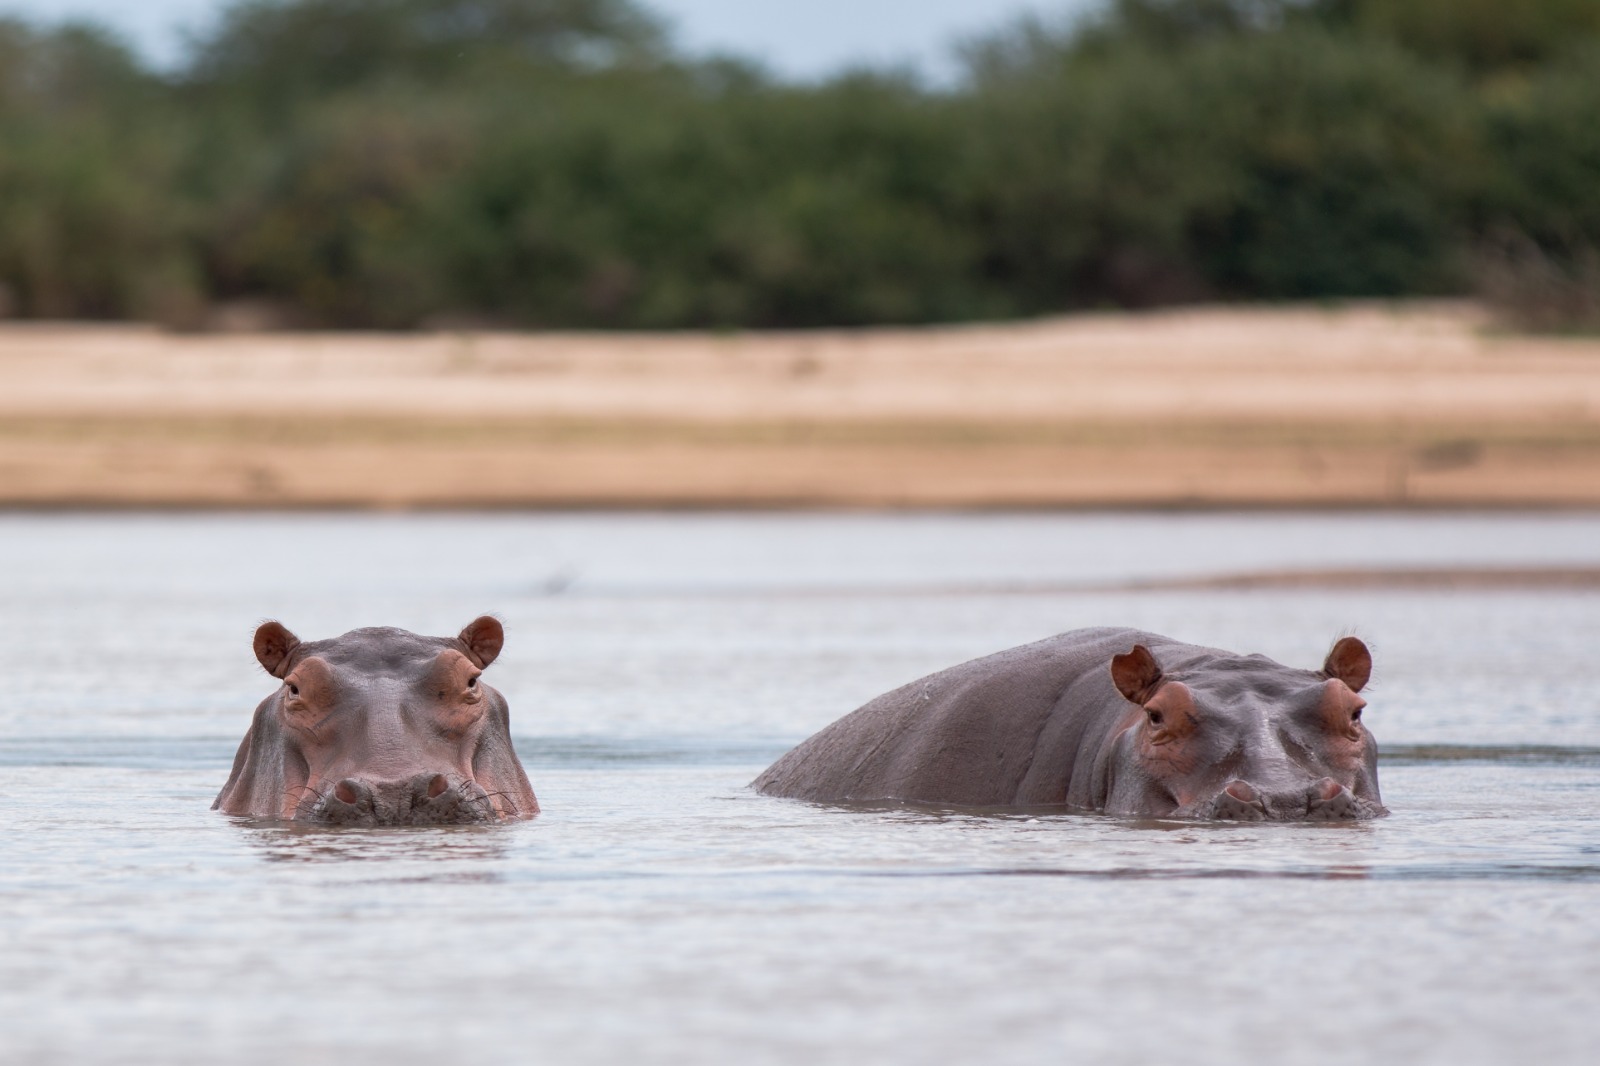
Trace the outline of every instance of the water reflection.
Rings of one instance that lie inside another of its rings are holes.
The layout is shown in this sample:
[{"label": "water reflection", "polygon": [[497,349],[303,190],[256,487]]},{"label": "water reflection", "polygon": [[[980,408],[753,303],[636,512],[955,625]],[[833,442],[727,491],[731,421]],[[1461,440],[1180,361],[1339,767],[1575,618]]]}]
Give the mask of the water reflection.
[{"label": "water reflection", "polygon": [[797,804],[814,810],[880,816],[880,820],[891,822],[991,825],[1009,823],[1016,825],[1094,825],[1163,832],[1269,832],[1277,829],[1313,832],[1344,832],[1370,828],[1375,819],[1358,819],[1323,821],[1287,819],[1251,822],[1114,815],[1061,804],[993,807],[981,806],[959,806],[891,800],[822,802],[775,797],[760,797],[766,801]]},{"label": "water reflection", "polygon": [[[935,876],[1023,877],[1067,878],[1093,880],[1137,880],[1146,881],[1239,879],[1332,880],[1363,880],[1373,877],[1376,871],[1362,866],[1334,866],[1317,868],[1264,870],[1241,868],[1173,869],[1134,867],[1093,870],[1025,867],[941,872]],[[872,876],[907,876],[902,872],[879,872]]]},{"label": "water reflection", "polygon": [[[269,863],[419,862],[433,864],[493,863],[504,860],[508,853],[507,827],[487,825],[404,827],[331,827],[290,822],[237,817],[228,819],[243,829],[246,841]],[[428,880],[497,880],[493,871],[464,871],[453,867]]]}]

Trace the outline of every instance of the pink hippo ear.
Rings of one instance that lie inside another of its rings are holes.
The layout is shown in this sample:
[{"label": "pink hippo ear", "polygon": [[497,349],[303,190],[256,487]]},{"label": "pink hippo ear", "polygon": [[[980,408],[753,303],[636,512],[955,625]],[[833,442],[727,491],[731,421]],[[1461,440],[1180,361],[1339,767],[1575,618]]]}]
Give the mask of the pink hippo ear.
[{"label": "pink hippo ear", "polygon": [[260,626],[255,633],[253,643],[255,655],[263,667],[274,677],[283,678],[287,672],[290,656],[300,643],[299,639],[278,621],[268,621]]},{"label": "pink hippo ear", "polygon": [[463,645],[469,657],[479,668],[486,668],[500,655],[504,642],[504,631],[500,621],[487,615],[476,619],[463,629],[458,638]]},{"label": "pink hippo ear", "polygon": [[1127,653],[1114,656],[1110,670],[1113,681],[1120,693],[1127,699],[1142,706],[1153,695],[1163,680],[1161,668],[1148,648],[1140,643]]},{"label": "pink hippo ear", "polygon": [[1322,672],[1325,677],[1342,681],[1354,692],[1359,692],[1369,681],[1372,668],[1371,654],[1365,644],[1355,636],[1346,636],[1337,641],[1326,658]]}]

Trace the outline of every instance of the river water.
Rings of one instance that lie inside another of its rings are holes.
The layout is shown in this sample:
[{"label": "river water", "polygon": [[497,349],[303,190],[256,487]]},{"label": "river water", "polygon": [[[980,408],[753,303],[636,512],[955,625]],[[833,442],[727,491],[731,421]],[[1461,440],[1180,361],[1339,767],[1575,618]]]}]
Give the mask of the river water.
[{"label": "river water", "polygon": [[[858,1062],[1590,1062],[1600,1038],[1600,593],[1578,589],[1111,589],[1112,584],[1249,571],[1421,566],[1600,566],[1600,515],[10,515],[0,525],[0,1061],[21,1063]],[[1311,667],[1341,633],[1362,635],[1377,659],[1366,720],[1380,741],[1387,820],[1346,826],[1148,824],[1087,815],[1033,817],[815,807],[751,794],[746,782],[790,745],[879,692],[943,666],[1073,627],[1122,623]],[[274,616],[308,639],[376,623],[447,635],[484,610],[505,620],[509,642],[489,678],[511,700],[514,736],[546,812],[531,823],[482,828],[325,831],[231,819],[208,810],[254,705],[273,688],[249,651],[254,626]]]}]

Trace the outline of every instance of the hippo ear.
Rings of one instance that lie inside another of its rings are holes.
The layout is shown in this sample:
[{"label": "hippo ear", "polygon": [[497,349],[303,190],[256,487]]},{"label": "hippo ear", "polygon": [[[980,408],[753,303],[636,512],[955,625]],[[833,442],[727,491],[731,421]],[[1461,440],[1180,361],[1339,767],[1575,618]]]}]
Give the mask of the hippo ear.
[{"label": "hippo ear", "polygon": [[262,666],[274,677],[283,678],[287,672],[291,654],[300,643],[299,639],[278,621],[268,621],[260,626],[255,633],[253,643],[255,655]]},{"label": "hippo ear", "polygon": [[1110,670],[1113,681],[1119,691],[1126,699],[1141,705],[1151,697],[1162,682],[1163,677],[1161,668],[1148,648],[1140,643],[1127,653],[1114,656]]},{"label": "hippo ear", "polygon": [[1326,658],[1322,671],[1325,677],[1341,680],[1354,692],[1358,692],[1369,682],[1372,666],[1371,654],[1365,644],[1355,636],[1347,636],[1337,641]]},{"label": "hippo ear", "polygon": [[470,658],[481,668],[486,668],[497,658],[504,644],[504,631],[500,621],[487,615],[476,619],[461,631],[459,638]]}]

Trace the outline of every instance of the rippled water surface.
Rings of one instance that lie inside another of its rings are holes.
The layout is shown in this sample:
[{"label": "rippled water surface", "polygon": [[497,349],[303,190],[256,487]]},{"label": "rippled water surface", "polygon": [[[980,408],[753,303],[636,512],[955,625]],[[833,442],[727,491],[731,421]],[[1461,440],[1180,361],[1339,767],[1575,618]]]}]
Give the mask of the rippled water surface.
[{"label": "rippled water surface", "polygon": [[[549,1062],[1590,1062],[1600,1041],[1600,593],[1572,589],[1103,590],[1116,583],[1294,568],[1600,566],[1600,515],[1105,515],[1060,516],[0,516],[0,1061],[276,1063]],[[750,794],[747,781],[788,746],[879,692],[946,665],[1073,627],[1121,623],[1314,667],[1336,635],[1357,632],[1377,656],[1367,719],[1380,741],[1387,820],[1346,826],[1145,824],[1087,815],[1035,817],[814,807]],[[255,624],[275,616],[306,638],[376,623],[447,635],[484,610],[505,619],[509,643],[489,676],[512,702],[514,735],[546,812],[532,823],[478,829],[318,830],[229,819],[208,810],[254,705],[273,688],[249,652]]]}]

